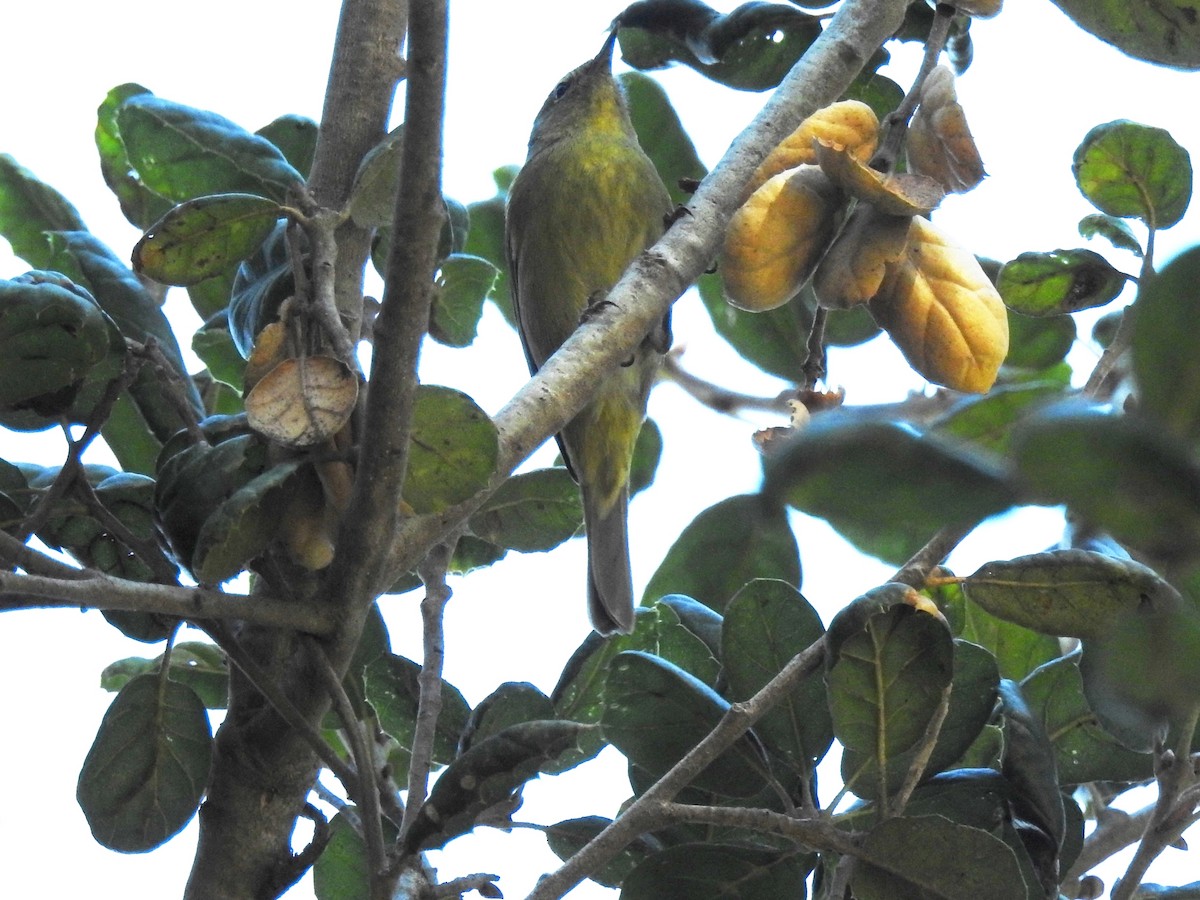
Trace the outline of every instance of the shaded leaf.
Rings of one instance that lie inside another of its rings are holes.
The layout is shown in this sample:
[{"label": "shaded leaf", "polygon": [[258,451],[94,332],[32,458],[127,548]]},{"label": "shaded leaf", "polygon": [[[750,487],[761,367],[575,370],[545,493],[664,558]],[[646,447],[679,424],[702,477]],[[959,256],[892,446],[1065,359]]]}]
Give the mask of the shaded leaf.
[{"label": "shaded leaf", "polygon": [[471,712],[459,743],[460,754],[475,744],[513,725],[538,720],[551,720],[556,718],[552,701],[535,686],[527,682],[504,682],[483,699]]},{"label": "shaded leaf", "polygon": [[1008,315],[1010,344],[1001,374],[1002,381],[1006,376],[1006,370],[1019,369],[1042,371],[1054,366],[1063,360],[1074,344],[1077,333],[1075,319],[1068,315],[1033,317],[1015,314],[1010,310]]},{"label": "shaded leaf", "polygon": [[405,838],[405,849],[410,851],[439,848],[452,839],[473,829],[482,815],[492,808],[507,801],[527,781],[535,777],[543,766],[576,745],[580,734],[589,727],[578,723],[559,721],[533,721],[512,726],[478,743],[456,759],[441,774],[423,805]]},{"label": "shaded leaf", "polygon": [[691,196],[680,187],[681,179],[702,180],[707,174],[707,170],[697,153],[690,137],[684,128],[665,91],[658,82],[637,72],[628,72],[617,77],[625,93],[631,120],[643,151],[650,157],[669,192],[674,204],[685,204]]},{"label": "shaded leaf", "polygon": [[498,274],[497,267],[483,258],[461,254],[452,254],[441,263],[431,311],[430,334],[434,339],[448,346],[468,347],[474,340],[485,299],[491,291]]},{"label": "shaded leaf", "polygon": [[409,461],[403,494],[404,499],[417,514],[439,512],[456,503],[466,500],[485,487],[495,468],[498,449],[496,427],[483,410],[467,395],[451,388],[421,384],[417,392],[410,435]]},{"label": "shaded leaf", "polygon": [[25,260],[32,268],[43,269],[49,266],[50,252],[46,231],[85,231],[86,227],[73,205],[55,189],[37,179],[35,175],[7,154],[0,154],[0,234],[11,246],[13,254]]},{"label": "shaded leaf", "polygon": [[670,847],[643,860],[621,884],[621,900],[660,900],[664,898],[709,896],[743,900],[775,900],[785,897],[795,900],[803,900],[806,896],[805,879],[815,863],[815,855],[798,848],[785,852],[713,843],[693,843]]},{"label": "shaded leaf", "polygon": [[159,846],[182,829],[196,812],[207,781],[212,750],[211,730],[203,703],[189,687],[171,680],[162,685],[156,677],[144,675],[133,679],[122,689],[108,709],[82,766],[77,787],[77,799],[98,844],[123,852],[141,852]]},{"label": "shaded leaf", "polygon": [[[105,182],[116,197],[127,220],[139,229],[143,229],[166,213],[173,205],[171,201],[149,189],[132,169],[128,154],[120,135],[116,114],[125,101],[139,95],[152,95],[151,91],[136,83],[125,83],[110,90],[98,108],[95,141]],[[82,226],[77,226],[76,230],[83,230]]]},{"label": "shaded leaf", "polygon": [[1079,188],[1086,198],[1102,212],[1117,217],[1140,217],[1150,228],[1169,228],[1181,219],[1189,204],[1192,190],[1192,172],[1189,153],[1176,142],[1166,130],[1125,120],[1117,120],[1092,128],[1075,151],[1072,168]]},{"label": "shaded leaf", "polygon": [[554,467],[515,475],[503,483],[471,518],[470,527],[473,534],[496,545],[525,552],[549,550],[579,532],[582,527],[582,507],[578,487],[564,467]]},{"label": "shaded leaf", "polygon": [[1143,0],[1131,4],[1123,0],[1052,0],[1055,4],[1072,18],[1080,27],[1131,56],[1148,61],[1185,69],[1200,68],[1200,24],[1196,19],[1194,5],[1188,0]]},{"label": "shaded leaf", "polygon": [[963,443],[1000,455],[1007,454],[1015,425],[1040,406],[1062,397],[1064,385],[1053,381],[1034,381],[997,387],[981,397],[965,397],[929,424],[928,433],[958,443]]},{"label": "shaded leaf", "polygon": [[1066,827],[1063,796],[1060,790],[1053,748],[1043,720],[1036,715],[1023,697],[1020,686],[1006,678],[1000,684],[1000,708],[1005,730],[1005,749],[1002,772],[1014,788],[1014,811],[1019,817],[1040,827],[1051,839],[1056,854],[1062,844]]},{"label": "shaded leaf", "polygon": [[797,545],[783,509],[755,495],[738,495],[721,501],[700,513],[682,532],[650,580],[643,596],[643,602],[672,593],[683,593],[711,607],[719,612],[745,583],[755,578],[772,577],[799,586],[801,578],[800,563]]},{"label": "shaded leaf", "polygon": [[1081,236],[1085,238],[1103,237],[1118,249],[1130,250],[1137,258],[1142,258],[1144,254],[1140,243],[1127,223],[1119,218],[1099,213],[1086,215],[1079,222],[1078,229]]},{"label": "shaded leaf", "polygon": [[1026,316],[1052,316],[1102,306],[1114,300],[1124,289],[1126,276],[1098,254],[1086,249],[1054,250],[1047,253],[1025,252],[1004,266],[998,278],[997,286],[1004,303],[1011,309]]},{"label": "shaded leaf", "polygon": [[163,284],[190,286],[226,272],[255,250],[270,235],[283,211],[275,201],[249,194],[220,194],[193,199],[177,206],[148,228],[133,250],[133,266],[141,274]]},{"label": "shaded leaf", "polygon": [[995,462],[931,435],[917,435],[908,428],[850,412],[837,411],[821,415],[765,461],[764,493],[826,520],[860,550],[898,564],[905,561],[941,528],[968,525],[1009,507],[1015,499],[1015,492]]},{"label": "shaded leaf", "polygon": [[738,309],[725,300],[719,276],[706,273],[697,280],[698,289],[716,331],[745,359],[770,374],[792,381],[800,380],[802,367],[807,355],[806,342],[811,328],[815,298],[811,307],[797,300],[766,312],[753,313]]},{"label": "shaded leaf", "polygon": [[306,178],[310,172],[317,142],[318,124],[307,117],[293,114],[284,114],[256,131],[256,135],[266,139],[276,146],[291,165]]},{"label": "shaded leaf", "polygon": [[[222,709],[226,707],[229,683],[228,665],[224,653],[215,645],[204,642],[182,642],[172,646],[168,677],[192,689],[207,709]],[[161,668],[162,655],[153,659],[131,657],[109,664],[101,673],[101,687],[108,692],[119,692],[125,685],[140,675],[154,675]]]},{"label": "shaded leaf", "polygon": [[[356,808],[351,807],[338,813],[330,821],[330,838],[313,867],[313,890],[317,900],[371,900],[371,883],[368,851],[357,824]],[[395,825],[386,818],[381,819],[385,843],[395,842],[397,831]]]},{"label": "shaded leaf", "polygon": [[399,185],[404,129],[402,124],[392,131],[365,155],[356,173],[349,203],[349,214],[361,228],[377,228],[391,225],[395,209],[395,199]]},{"label": "shaded leaf", "polygon": [[[656,776],[664,774],[716,726],[729,707],[728,703],[700,680],[669,662],[640,651],[626,651],[617,655],[610,665],[605,685],[604,706],[600,724],[605,738],[637,765]],[[765,763],[760,750],[744,735],[695,778],[692,785],[726,796],[743,797],[756,793],[763,786]]]},{"label": "shaded leaf", "polygon": [[[597,816],[589,816],[559,822],[543,828],[548,846],[562,860],[567,860],[606,827],[610,824],[612,820]],[[591,880],[606,887],[619,888],[633,868],[652,854],[659,852],[663,849],[663,845],[654,834],[643,834],[628,844],[602,868],[589,876]]]}]

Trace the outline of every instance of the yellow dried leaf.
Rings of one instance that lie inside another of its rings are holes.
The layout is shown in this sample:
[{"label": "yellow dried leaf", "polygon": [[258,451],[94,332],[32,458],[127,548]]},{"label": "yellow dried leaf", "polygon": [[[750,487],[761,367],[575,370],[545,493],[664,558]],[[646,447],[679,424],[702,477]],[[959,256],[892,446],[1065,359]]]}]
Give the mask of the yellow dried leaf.
[{"label": "yellow dried leaf", "polygon": [[909,217],[885,215],[868,204],[860,204],[854,211],[821,260],[813,276],[813,289],[820,306],[832,309],[844,309],[867,302],[877,293],[884,279],[887,266],[899,260],[907,246],[910,221]]},{"label": "yellow dried leaf", "polygon": [[731,218],[719,267],[728,302],[740,309],[758,312],[779,307],[794,296],[809,276],[833,236],[836,213],[842,202],[841,195],[816,166],[802,166],[774,176],[761,186]]},{"label": "yellow dried leaf", "polygon": [[913,216],[926,215],[938,206],[946,193],[937,182],[926,176],[908,173],[888,174],[873,169],[859,160],[843,146],[819,140],[815,144],[818,162],[822,171],[840,188],[860,200],[870,203],[881,212],[896,216]]},{"label": "yellow dried leaf", "polygon": [[286,359],[262,377],[246,397],[245,405],[250,427],[271,441],[291,447],[308,447],[329,439],[347,422],[357,400],[358,383],[355,374],[342,362],[333,358],[317,356]]},{"label": "yellow dried leaf", "polygon": [[944,66],[938,66],[928,77],[922,90],[920,104],[910,124],[906,139],[906,153],[910,170],[931,177],[950,192],[966,192],[977,186],[986,174],[976,145],[966,121],[964,110],[957,100],[952,71]]},{"label": "yellow dried leaf", "polygon": [[286,346],[286,326],[281,322],[277,321],[268,324],[258,333],[244,372],[243,381],[246,393],[250,391],[264,376],[287,358],[288,354]]},{"label": "yellow dried leaf", "polygon": [[854,99],[834,103],[817,111],[803,121],[794,132],[776,146],[756,171],[747,188],[747,196],[775,175],[798,166],[816,164],[814,141],[820,139],[841,145],[857,159],[863,162],[869,160],[877,148],[879,123],[874,111],[866,104]]},{"label": "yellow dried leaf", "polygon": [[927,220],[917,218],[911,222],[908,247],[900,261],[890,266],[879,293],[870,301],[870,309],[877,322],[887,331],[914,369],[928,380],[961,391],[983,393],[991,387],[1008,350],[1008,322],[1004,304],[972,253],[953,244]]}]

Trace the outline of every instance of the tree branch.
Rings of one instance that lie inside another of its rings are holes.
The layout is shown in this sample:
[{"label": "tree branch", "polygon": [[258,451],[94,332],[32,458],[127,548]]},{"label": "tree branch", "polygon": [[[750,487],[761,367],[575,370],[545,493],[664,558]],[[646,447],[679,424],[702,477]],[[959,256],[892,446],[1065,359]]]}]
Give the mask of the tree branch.
[{"label": "tree branch", "polygon": [[228,594],[210,588],[155,584],[121,579],[91,570],[64,569],[77,575],[65,577],[0,572],[0,611],[36,608],[87,608],[163,614],[193,620],[238,620],[266,626],[322,635],[331,633],[335,625],[335,611],[318,604],[296,600],[284,600],[264,595],[247,596]]},{"label": "tree branch", "polygon": [[657,818],[656,827],[661,828],[680,823],[702,824],[745,829],[788,837],[809,849],[827,851],[847,856],[859,856],[862,852],[850,833],[837,827],[827,818],[800,818],[760,808],[703,806],[673,802],[660,803],[654,813]]}]

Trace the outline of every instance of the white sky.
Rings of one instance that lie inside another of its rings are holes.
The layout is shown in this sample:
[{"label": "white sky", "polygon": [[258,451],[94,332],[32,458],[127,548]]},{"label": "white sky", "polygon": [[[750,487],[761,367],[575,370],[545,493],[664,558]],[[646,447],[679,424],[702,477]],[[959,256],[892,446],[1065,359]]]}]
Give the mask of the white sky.
[{"label": "white sky", "polygon": [[[57,4],[12,3],[5,9],[6,47],[0,58],[0,152],[10,153],[74,202],[89,226],[123,256],[137,238],[102,183],[92,142],[96,107],[111,87],[133,80],[170,99],[219,112],[252,130],[285,112],[319,117],[338,3],[211,0],[201,6],[114,0],[100,3],[65,0]],[[1073,150],[1090,126],[1121,117],[1166,128],[1186,147],[1200,153],[1200,129],[1194,116],[1197,78],[1137,63],[1077,31],[1047,0],[1027,0],[974,27],[976,61],[957,87],[991,177],[975,193],[946,201],[937,222],[975,251],[1003,260],[1027,250],[1082,246],[1074,226],[1091,208],[1076,190],[1069,170]],[[116,658],[157,652],[123,639],[95,613],[7,613],[0,622],[0,683],[6,684],[7,737],[0,758],[9,776],[0,821],[1,889],[24,895],[144,898],[180,895],[194,848],[195,825],[149,857],[122,856],[97,847],[74,800],[75,776],[111,697],[96,688],[101,669]],[[465,202],[492,195],[491,169],[522,160],[532,117],[559,76],[594,54],[621,2],[453,0],[445,192]],[[546,558],[513,554],[496,567],[459,583],[448,614],[448,676],[474,704],[503,680],[529,680],[548,691],[569,654],[584,636],[584,543],[573,541]],[[633,504],[631,532],[635,585],[644,584],[679,531],[700,511],[725,496],[757,488],[760,466],[749,439],[753,426],[702,410],[671,385],[655,391],[650,410],[665,432],[666,449],[658,483]],[[427,350],[424,379],[465,388],[489,411],[496,411],[527,377],[516,338],[489,308],[478,351]],[[710,167],[765,97],[734,94],[681,67],[659,76]],[[827,619],[850,598],[885,579],[890,569],[852,553],[821,522],[799,521],[806,594]],[[524,832],[465,839],[435,862],[446,879],[473,871],[500,871],[506,897],[521,897],[554,862],[539,834]],[[612,814],[626,795],[619,758],[610,753],[605,765],[565,775],[581,793],[553,783],[531,785],[521,818],[545,822],[591,813]],[[676,307],[676,341],[689,347],[684,363],[700,374],[742,390],[774,394],[781,386],[744,364],[710,333],[698,298],[687,296]],[[883,341],[834,358],[831,381],[847,386],[851,403],[888,401],[922,385]],[[967,541],[951,562],[965,572],[987,560],[1040,550],[1057,539],[1057,520],[1047,511],[1032,511],[1014,522],[993,523]],[[385,603],[395,651],[419,658],[416,601],[412,595]],[[42,438],[5,438],[5,457],[51,463],[60,451]],[[1198,240],[1200,213],[1194,209],[1159,242],[1160,260]],[[1186,855],[1170,850],[1150,879],[1189,880]],[[168,305],[186,339],[196,322],[182,297]],[[0,251],[0,277],[14,277],[28,267]],[[616,896],[586,884],[573,898]],[[915,69],[908,57],[896,79],[905,85]],[[288,896],[312,896],[308,879]],[[1119,266],[1132,267],[1132,258],[1109,254]],[[544,448],[536,460],[548,464],[554,453]]]}]

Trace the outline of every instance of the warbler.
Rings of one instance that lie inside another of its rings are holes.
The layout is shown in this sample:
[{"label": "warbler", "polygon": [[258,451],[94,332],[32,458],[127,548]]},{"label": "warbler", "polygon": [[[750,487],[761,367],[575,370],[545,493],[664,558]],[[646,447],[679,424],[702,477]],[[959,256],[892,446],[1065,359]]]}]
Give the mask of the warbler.
[{"label": "warbler", "polygon": [[[615,27],[597,56],[564,77],[547,98],[534,123],[525,164],[511,186],[507,204],[505,245],[518,327],[531,372],[535,372],[579,326],[588,309],[602,301],[633,259],[661,236],[673,203],[657,170],[638,142],[622,91],[611,72]],[[603,635],[634,630],[634,605],[627,530],[630,465],[658,367],[671,342],[669,314],[651,332],[622,367],[604,379],[595,398],[557,436],[563,458],[581,490],[588,547],[588,611],[593,628]]]}]

